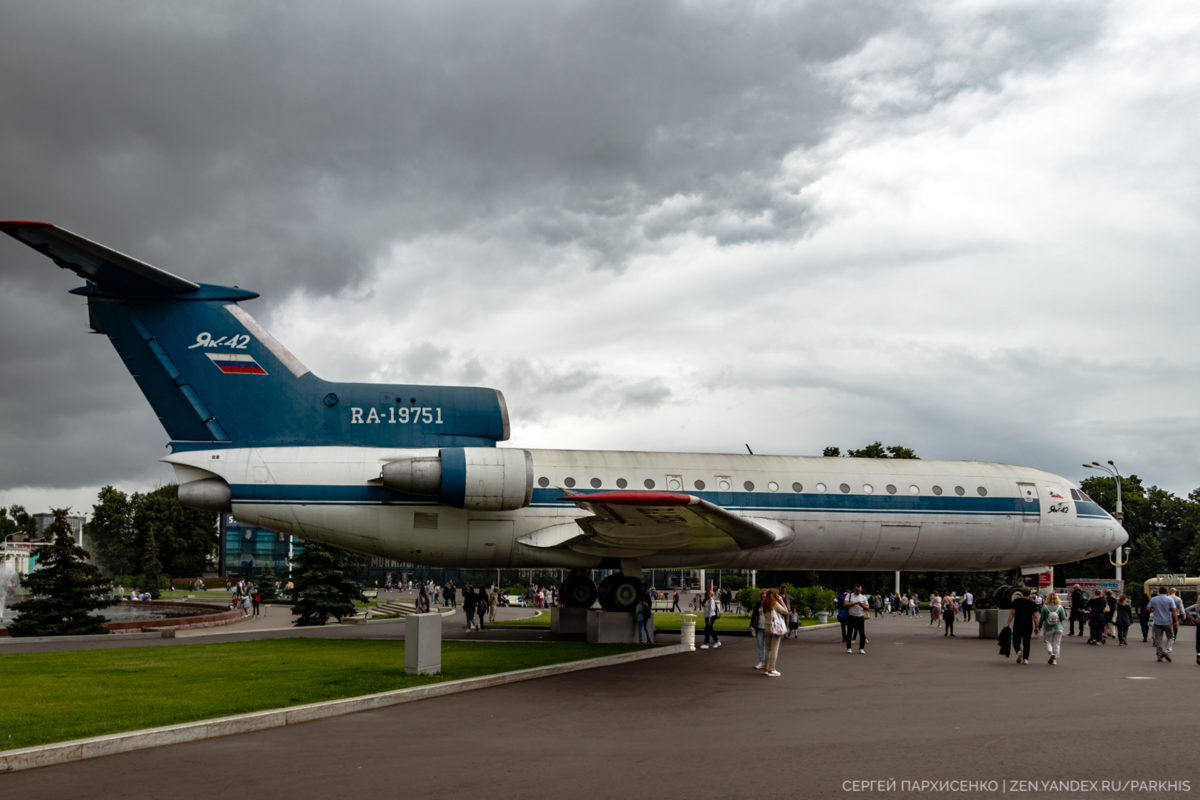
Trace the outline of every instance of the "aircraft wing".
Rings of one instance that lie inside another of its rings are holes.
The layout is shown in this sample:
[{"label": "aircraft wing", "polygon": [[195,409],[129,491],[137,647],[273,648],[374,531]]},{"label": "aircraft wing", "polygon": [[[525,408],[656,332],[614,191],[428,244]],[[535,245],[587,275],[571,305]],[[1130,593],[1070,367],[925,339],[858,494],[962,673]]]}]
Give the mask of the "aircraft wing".
[{"label": "aircraft wing", "polygon": [[18,240],[53,260],[60,267],[71,270],[83,278],[118,293],[140,295],[157,295],[190,292],[200,289],[199,285],[46,222],[10,220],[0,222],[0,231]]},{"label": "aircraft wing", "polygon": [[632,556],[679,549],[728,549],[731,539],[738,549],[746,550],[769,546],[781,540],[780,534],[753,520],[740,516],[710,502],[688,494],[652,491],[614,491],[588,494],[572,494],[558,499],[572,502],[595,515],[575,520],[587,536],[568,544],[573,550],[601,555],[619,555]]}]

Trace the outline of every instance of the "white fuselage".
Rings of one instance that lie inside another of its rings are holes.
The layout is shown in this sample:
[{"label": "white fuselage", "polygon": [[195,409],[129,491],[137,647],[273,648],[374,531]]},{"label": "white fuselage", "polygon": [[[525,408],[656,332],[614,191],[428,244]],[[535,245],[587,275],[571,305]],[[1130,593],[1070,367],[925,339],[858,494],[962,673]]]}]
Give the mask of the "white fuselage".
[{"label": "white fuselage", "polygon": [[383,464],[400,459],[437,454],[436,450],[341,447],[275,447],[267,448],[195,450],[167,455],[181,483],[219,475],[232,486],[232,513],[237,520],[380,557],[432,566],[489,568],[594,567],[606,556],[623,557],[581,541],[576,519],[590,515],[572,503],[557,501],[564,487],[584,491],[649,488],[697,495],[782,533],[777,545],[756,549],[676,546],[639,559],[646,568],[708,567],[762,569],[980,571],[1066,563],[1112,550],[1128,539],[1120,524],[1079,492],[1072,482],[1041,470],[983,462],[531,449],[535,485],[531,505],[512,511],[468,511],[395,494],[378,483]]}]

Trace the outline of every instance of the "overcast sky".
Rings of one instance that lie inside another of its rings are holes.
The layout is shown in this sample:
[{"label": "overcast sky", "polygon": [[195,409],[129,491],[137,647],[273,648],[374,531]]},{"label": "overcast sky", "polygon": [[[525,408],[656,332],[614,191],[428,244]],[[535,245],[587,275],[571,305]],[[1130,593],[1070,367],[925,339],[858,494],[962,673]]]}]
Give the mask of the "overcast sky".
[{"label": "overcast sky", "polygon": [[[1043,468],[1079,481],[1082,461],[1107,460],[1181,494],[1200,486],[1199,270],[1200,9],[1194,3],[892,2],[731,3],[413,2],[0,2],[0,218],[44,219],[198,282],[236,284],[264,295],[243,305],[322,378],[492,386],[507,395],[515,446],[690,451],[816,454],[826,445],[905,444],[926,458],[993,460]],[[172,478],[159,459],[168,438],[105,338],[89,335],[75,276],[8,237],[0,237],[0,502],[88,509],[104,483],[142,491]]]}]

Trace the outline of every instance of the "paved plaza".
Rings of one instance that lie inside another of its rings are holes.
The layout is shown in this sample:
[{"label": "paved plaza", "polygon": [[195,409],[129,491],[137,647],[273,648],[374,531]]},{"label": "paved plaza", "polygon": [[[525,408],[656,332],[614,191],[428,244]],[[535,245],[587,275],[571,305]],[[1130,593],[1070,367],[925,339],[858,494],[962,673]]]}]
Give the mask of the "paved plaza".
[{"label": "paved plaza", "polygon": [[[1200,771],[1190,754],[1200,703],[1200,668],[1195,663],[1192,628],[1185,629],[1173,664],[1157,663],[1150,645],[1088,647],[1077,637],[1066,642],[1060,666],[1050,667],[1039,653],[1028,667],[998,656],[995,643],[974,638],[975,625],[962,625],[960,637],[948,639],[922,619],[888,618],[868,622],[868,654],[846,654],[835,629],[814,630],[783,644],[777,680],[753,670],[757,650],[751,638],[726,636],[725,647],[494,688],[272,730],[158,748],[0,776],[0,791],[13,798],[124,798],[236,792],[241,796],[307,798],[395,796],[403,792],[437,797],[559,795],[603,798],[681,793],[690,798],[843,796],[845,781],[895,780],[894,797],[989,796],[991,792],[901,792],[904,780],[1188,780],[1195,795]],[[320,628],[300,635],[388,638],[402,636],[403,624]],[[286,631],[245,632],[196,637],[195,642],[288,635]],[[492,630],[485,638],[541,638],[543,632]],[[124,646],[186,646],[187,640],[141,640]]]}]

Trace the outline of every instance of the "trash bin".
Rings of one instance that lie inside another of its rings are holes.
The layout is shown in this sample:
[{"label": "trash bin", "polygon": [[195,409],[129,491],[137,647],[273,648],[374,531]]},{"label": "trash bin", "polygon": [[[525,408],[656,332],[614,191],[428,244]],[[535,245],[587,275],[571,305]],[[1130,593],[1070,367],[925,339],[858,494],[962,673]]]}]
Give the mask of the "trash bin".
[{"label": "trash bin", "polygon": [[819,620],[819,623],[823,625],[828,623],[829,613],[827,612],[818,612],[817,616]]},{"label": "trash bin", "polygon": [[990,608],[988,609],[977,609],[975,613],[979,629],[979,638],[985,638],[996,639],[1003,625],[1007,620],[1007,610]]},{"label": "trash bin", "polygon": [[689,613],[681,613],[680,632],[680,643],[694,649],[695,645],[696,615]]}]

